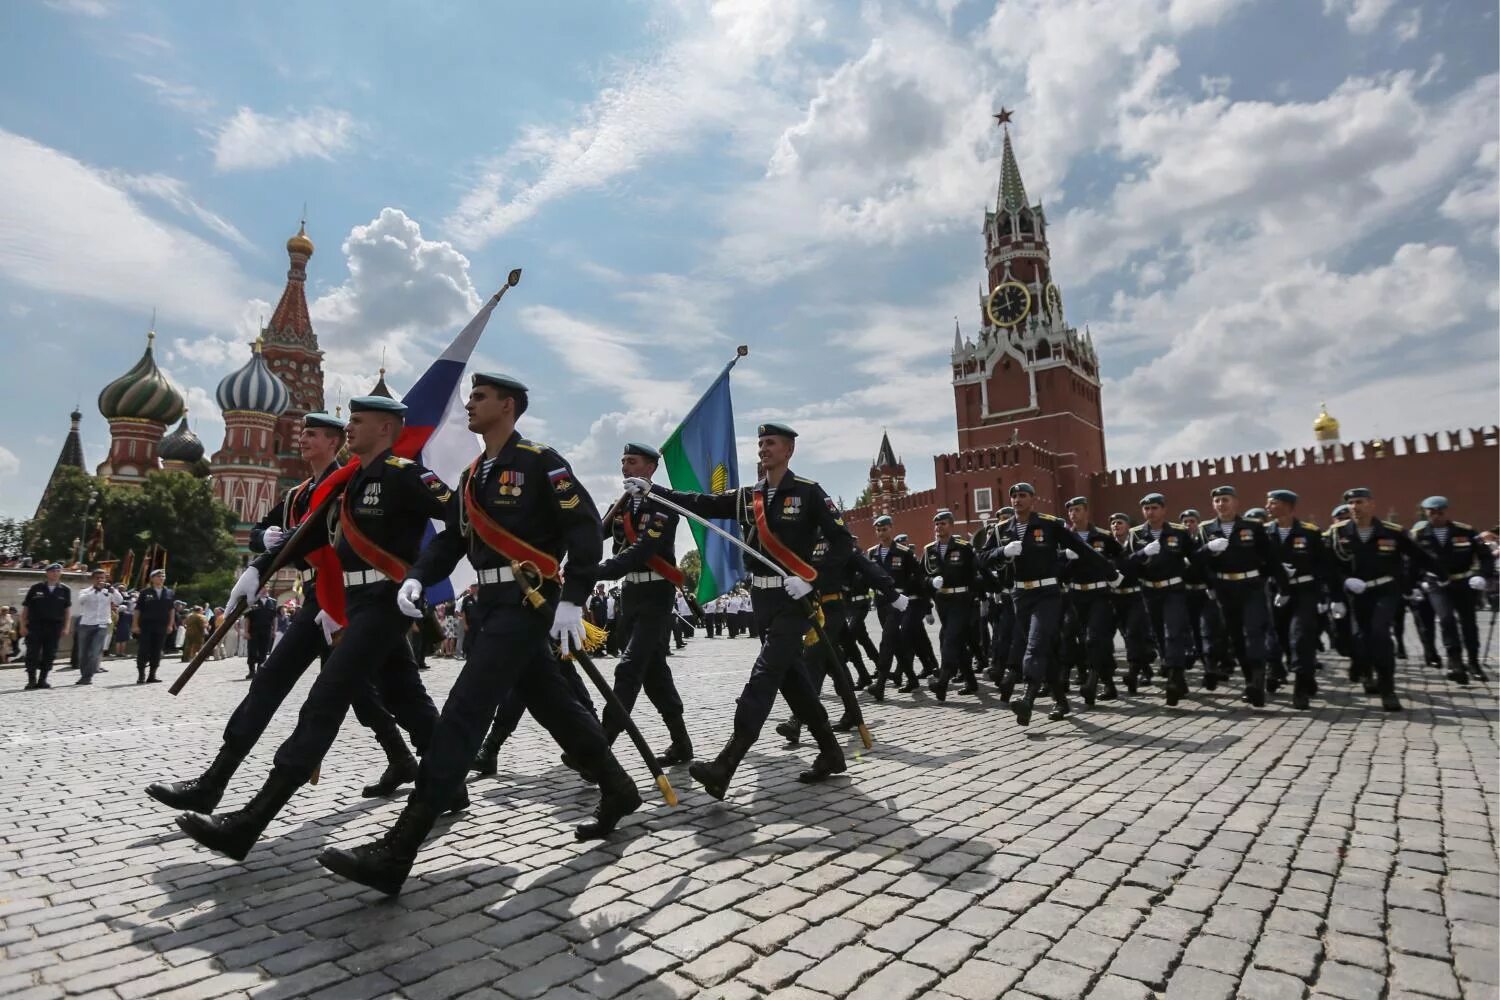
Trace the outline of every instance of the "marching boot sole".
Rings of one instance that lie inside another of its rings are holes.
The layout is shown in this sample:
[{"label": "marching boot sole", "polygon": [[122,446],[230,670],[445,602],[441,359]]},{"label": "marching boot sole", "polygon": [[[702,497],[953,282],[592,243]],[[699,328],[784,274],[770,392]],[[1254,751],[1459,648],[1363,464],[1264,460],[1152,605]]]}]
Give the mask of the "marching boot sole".
[{"label": "marching boot sole", "polygon": [[416,781],[418,767],[413,759],[409,767],[403,766],[399,773],[393,774],[394,768],[388,767],[377,781],[363,787],[362,794],[364,798],[383,798],[393,796],[403,785]]},{"label": "marching boot sole", "polygon": [[785,739],[789,746],[796,746],[800,744],[801,731],[801,726],[795,726],[788,722],[784,722],[776,726],[774,731]]},{"label": "marching boot sole", "polygon": [[679,748],[675,744],[656,758],[657,765],[664,768],[684,765],[693,763],[693,753],[691,747]]},{"label": "marching boot sole", "polygon": [[1297,710],[1308,710],[1311,706],[1309,697],[1304,694],[1294,694],[1293,701],[1293,707]]},{"label": "marching boot sole", "polygon": [[220,827],[214,818],[193,813],[184,813],[176,818],[177,826],[193,840],[202,846],[238,862],[243,862],[258,839],[258,834],[249,838],[227,834]]},{"label": "marching boot sole", "polygon": [[642,801],[638,794],[633,794],[628,798],[623,798],[611,801],[606,809],[606,802],[601,801],[594,820],[577,825],[574,831],[576,841],[600,840],[605,838],[616,829],[620,821],[640,808]]},{"label": "marching boot sole", "polygon": [[1049,721],[1060,721],[1064,719],[1069,715],[1070,709],[1066,704],[1057,704],[1048,715]]},{"label": "marching boot sole", "polygon": [[177,810],[208,815],[212,814],[222,797],[222,791],[217,794],[213,794],[207,790],[178,791],[171,783],[156,782],[148,786],[146,791],[149,796],[159,802]]},{"label": "marching boot sole", "polygon": [[399,875],[393,872],[368,869],[352,854],[342,849],[328,847],[317,856],[318,864],[336,875],[376,890],[387,896],[395,896],[399,894],[409,871]]},{"label": "marching boot sole", "polygon": [[1467,686],[1470,681],[1466,673],[1450,672],[1445,675],[1447,680],[1461,686]]},{"label": "marching boot sole", "polygon": [[847,772],[847,762],[840,756],[836,763],[825,761],[821,753],[810,769],[800,773],[797,780],[801,783],[812,784],[824,782],[834,775]]},{"label": "marching boot sole", "polygon": [[1018,723],[1023,727],[1028,726],[1032,715],[1032,706],[1023,699],[1019,701],[1014,701],[1010,703],[1010,707],[1014,714]]},{"label": "marching boot sole", "polygon": [[694,763],[689,766],[689,775],[709,794],[716,799],[722,801],[726,796],[729,783],[728,779],[721,781],[717,775],[709,769],[710,765],[703,763]]},{"label": "marching boot sole", "polygon": [[469,768],[470,772],[474,773],[480,776],[494,776],[498,771],[498,762],[497,757],[490,757],[486,756],[476,758]]}]

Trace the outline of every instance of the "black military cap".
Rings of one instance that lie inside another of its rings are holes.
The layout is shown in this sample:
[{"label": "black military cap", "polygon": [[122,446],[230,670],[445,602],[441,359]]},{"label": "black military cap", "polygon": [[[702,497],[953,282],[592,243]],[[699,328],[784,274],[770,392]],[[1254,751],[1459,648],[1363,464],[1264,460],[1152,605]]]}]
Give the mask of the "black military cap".
[{"label": "black military cap", "polygon": [[622,455],[636,455],[654,461],[659,461],[660,457],[660,452],[656,449],[646,444],[635,442],[629,442],[625,444]]},{"label": "black military cap", "polygon": [[1221,485],[1212,489],[1211,494],[1211,498],[1222,496],[1228,496],[1233,497],[1237,496],[1235,488],[1229,485]]},{"label": "black military cap", "polygon": [[757,437],[774,436],[779,436],[794,440],[798,435],[796,431],[786,424],[775,422],[768,422],[758,425]]},{"label": "black military cap", "polygon": [[529,392],[528,387],[517,379],[506,374],[495,372],[474,372],[471,377],[473,386],[487,385],[511,392],[525,393]]},{"label": "black military cap", "polygon": [[1022,482],[1018,482],[1009,487],[1009,495],[1014,496],[1021,494],[1036,495],[1035,489],[1030,483]]},{"label": "black military cap", "polygon": [[1446,510],[1449,504],[1447,498],[1442,496],[1430,496],[1422,501],[1420,507],[1425,510]]},{"label": "black military cap", "polygon": [[59,562],[53,562],[44,567],[45,571],[62,570],[64,566]]},{"label": "black military cap", "polygon": [[1083,496],[1078,496],[1068,500],[1065,505],[1065,509],[1070,509],[1076,507],[1089,507],[1089,499]]},{"label": "black military cap", "polygon": [[1013,516],[1016,512],[1014,507],[1010,506],[1004,506],[998,510],[997,514],[1001,517]]},{"label": "black military cap", "polygon": [[906,533],[901,533],[894,536],[894,540],[902,542],[907,541],[909,537]]},{"label": "black military cap", "polygon": [[1160,493],[1154,492],[1144,495],[1139,502],[1140,506],[1155,505],[1165,505],[1165,497]]},{"label": "black military cap", "polygon": [[873,522],[874,526],[888,526],[893,523],[893,519],[888,515],[881,515],[876,517]]},{"label": "black military cap", "polygon": [[1124,522],[1127,526],[1131,524],[1131,520],[1128,515],[1122,512],[1111,513],[1108,521],[1112,524],[1118,522]]},{"label": "black military cap", "polygon": [[955,520],[954,516],[951,510],[945,509],[939,509],[932,518],[934,524],[943,521],[951,522]]},{"label": "black military cap", "polygon": [[1254,507],[1244,512],[1244,518],[1249,521],[1256,522],[1263,522],[1269,517],[1268,513],[1264,507]]},{"label": "black military cap", "polygon": [[1284,489],[1275,489],[1267,492],[1267,499],[1273,499],[1293,505],[1298,502],[1298,494],[1292,491]]},{"label": "black military cap", "polygon": [[362,412],[375,412],[398,416],[403,416],[407,409],[404,403],[382,396],[361,396],[350,399],[349,408],[351,413]]},{"label": "black military cap", "polygon": [[1349,514],[1350,510],[1347,504],[1340,504],[1331,510],[1331,518],[1337,520]]},{"label": "black military cap", "polygon": [[1358,487],[1345,490],[1341,498],[1346,502],[1355,499],[1371,499],[1373,496],[1372,491],[1366,487]]},{"label": "black military cap", "polygon": [[1184,520],[1190,518],[1201,519],[1201,513],[1195,508],[1187,508],[1178,515],[1178,520]]},{"label": "black military cap", "polygon": [[304,415],[303,422],[305,427],[318,427],[343,431],[348,423],[340,418],[325,412],[311,412]]}]

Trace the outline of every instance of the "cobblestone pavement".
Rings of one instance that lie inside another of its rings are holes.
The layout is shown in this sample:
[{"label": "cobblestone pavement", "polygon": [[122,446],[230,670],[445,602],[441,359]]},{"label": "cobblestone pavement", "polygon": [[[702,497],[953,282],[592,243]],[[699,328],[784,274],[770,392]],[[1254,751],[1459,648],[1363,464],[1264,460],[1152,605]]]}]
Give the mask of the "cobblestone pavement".
[{"label": "cobblestone pavement", "polygon": [[[195,775],[215,751],[222,722],[245,688],[240,660],[211,663],[176,700],[160,685],[137,687],[123,662],[85,689],[54,672],[55,690],[23,694],[20,672],[0,672],[0,744],[0,994],[16,997],[617,997],[1150,997],[1497,997],[1497,767],[1495,686],[1450,687],[1435,670],[1402,665],[1406,714],[1387,716],[1350,692],[1341,661],[1329,660],[1318,711],[1250,710],[1222,689],[1168,710],[1154,693],[1020,730],[988,686],[980,699],[896,696],[869,711],[878,746],[852,762],[849,777],[813,788],[794,781],[813,751],[784,748],[768,727],[722,805],[674,771],[681,807],[652,802],[603,846],[575,845],[570,830],[594,801],[529,720],[502,755],[500,776],[471,782],[472,811],[434,834],[403,894],[395,902],[325,874],[313,861],[322,845],[361,843],[390,824],[400,804],[360,799],[359,787],[382,766],[374,741],[350,717],[317,786],[302,790],[243,866],[200,851],[141,790],[152,779]],[[718,751],[754,647],[749,641],[697,639],[673,659],[700,755]],[[242,804],[264,777],[306,681],[225,796],[227,808]],[[456,663],[437,660],[426,681],[439,701],[456,674]],[[665,746],[665,731],[643,699],[639,718],[650,742]],[[621,740],[622,759],[649,789],[644,769]]]}]

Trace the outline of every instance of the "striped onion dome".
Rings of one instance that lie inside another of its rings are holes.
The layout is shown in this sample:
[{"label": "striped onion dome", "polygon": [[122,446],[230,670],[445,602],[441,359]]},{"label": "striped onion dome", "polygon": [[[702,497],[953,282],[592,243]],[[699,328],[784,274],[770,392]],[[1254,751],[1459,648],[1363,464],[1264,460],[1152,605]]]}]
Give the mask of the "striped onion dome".
[{"label": "striped onion dome", "polygon": [[284,383],[268,366],[261,352],[261,343],[259,339],[252,346],[252,357],[243,367],[227,376],[219,384],[216,395],[218,405],[225,411],[252,411],[280,415],[290,405],[290,393]]},{"label": "striped onion dome", "polygon": [[158,449],[158,455],[164,461],[176,461],[191,465],[203,458],[205,453],[205,447],[197,435],[189,428],[185,412],[182,420],[176,429],[161,440]]},{"label": "striped onion dome", "polygon": [[109,384],[102,390],[98,399],[99,410],[106,419],[139,419],[165,424],[178,420],[185,412],[185,399],[172,385],[158,367],[154,359],[152,344],[155,336],[154,331],[149,333],[147,346],[140,360],[126,373]]}]

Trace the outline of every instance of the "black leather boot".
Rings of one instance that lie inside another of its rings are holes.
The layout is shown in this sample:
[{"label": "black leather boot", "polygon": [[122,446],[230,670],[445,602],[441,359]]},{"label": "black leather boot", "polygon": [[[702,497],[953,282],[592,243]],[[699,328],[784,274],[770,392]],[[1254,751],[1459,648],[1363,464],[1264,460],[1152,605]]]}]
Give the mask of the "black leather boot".
[{"label": "black leather boot", "polygon": [[284,770],[274,767],[266,782],[249,803],[237,811],[214,816],[188,812],[177,817],[177,825],[190,837],[203,846],[238,861],[243,861],[265,829],[303,783]]},{"label": "black leather boot", "polygon": [[387,895],[395,895],[399,892],[413,865],[417,852],[437,819],[437,810],[420,802],[409,801],[392,827],[373,842],[350,849],[327,848],[318,857],[318,863],[335,874],[375,889]]},{"label": "black leather boot", "polygon": [[33,690],[37,688],[36,672],[34,668],[28,667],[26,671],[27,675],[27,681],[24,690]]},{"label": "black leather boot", "polygon": [[1020,678],[1018,667],[1007,667],[998,685],[998,692],[1002,702],[1007,702],[1011,700],[1014,688]]},{"label": "black leather boot", "polygon": [[1169,706],[1177,705],[1182,695],[1186,693],[1187,684],[1184,675],[1184,667],[1169,667],[1167,671],[1167,678],[1165,686],[1165,703]]},{"label": "black leather boot", "polygon": [[936,697],[939,702],[945,702],[951,679],[951,672],[949,668],[943,667],[939,671],[935,680],[930,684],[929,689]]},{"label": "black leather boot", "polygon": [[693,746],[683,718],[679,716],[664,720],[672,741],[668,748],[655,759],[659,767],[677,766],[691,763],[693,759]]},{"label": "black leather boot", "polygon": [[1483,683],[1488,681],[1487,676],[1480,666],[1478,659],[1477,654],[1471,652],[1468,662],[1468,673],[1476,680]]},{"label": "black leather boot", "polygon": [[1308,710],[1311,706],[1311,696],[1314,692],[1313,687],[1314,682],[1312,677],[1308,676],[1304,679],[1304,671],[1298,671],[1295,675],[1293,681],[1294,686],[1293,693],[1293,708],[1299,710]]},{"label": "black leather boot", "polygon": [[1250,667],[1244,694],[1245,700],[1249,702],[1252,707],[1260,708],[1266,705],[1265,669],[1263,665],[1257,664]]},{"label": "black leather boot", "polygon": [[138,685],[144,685],[146,682],[146,672],[144,668],[137,668],[137,679],[135,683]]},{"label": "black leather boot", "polygon": [[157,676],[157,668],[152,666],[146,679],[146,683],[160,683],[159,679]]},{"label": "black leather boot", "polygon": [[1468,677],[1462,657],[1451,652],[1448,657],[1449,669],[1445,677],[1450,681],[1461,686],[1468,686]]},{"label": "black leather boot", "polygon": [[968,696],[977,695],[979,691],[978,679],[972,664],[966,660],[960,668],[964,681],[963,687],[959,690],[959,694]]},{"label": "black leather boot", "polygon": [[621,819],[640,808],[642,801],[638,789],[610,750],[606,750],[600,757],[590,759],[586,763],[590,771],[597,776],[601,794],[600,800],[595,809],[593,820],[579,825],[575,828],[575,838],[579,841],[602,839],[614,830]]},{"label": "black leather boot", "polygon": [[1139,681],[1139,665],[1135,663],[1130,663],[1127,668],[1126,683],[1127,690],[1129,694],[1134,695],[1138,693]]},{"label": "black leather boot", "polygon": [[827,780],[832,775],[845,772],[847,767],[842,748],[833,730],[825,725],[813,731],[819,751],[810,769],[801,772],[798,777],[798,781],[804,783],[819,783]]},{"label": "black leather boot", "polygon": [[1402,706],[1396,694],[1393,667],[1380,669],[1377,684],[1383,710],[1390,712],[1401,711]]},{"label": "black leather boot", "polygon": [[504,739],[505,734],[500,731],[500,726],[498,718],[491,726],[473,761],[470,766],[470,770],[482,776],[488,776],[496,774],[498,770],[498,753]]},{"label": "black leather boot", "polygon": [[206,814],[212,813],[221,799],[229,781],[245,757],[245,753],[233,750],[225,743],[202,775],[196,778],[175,782],[157,782],[146,787],[147,794],[156,800],[175,809]]},{"label": "black leather boot", "polygon": [[789,746],[796,746],[800,744],[800,740],[802,725],[794,714],[790,719],[775,726],[774,731],[779,735],[786,739]]},{"label": "black leather boot", "polygon": [[1065,694],[1061,693],[1065,688],[1060,687],[1058,692],[1055,696],[1055,702],[1053,710],[1048,715],[1049,720],[1054,721],[1059,721],[1067,717],[1071,709],[1070,705]]},{"label": "black leather boot", "polygon": [[846,711],[837,722],[833,723],[832,727],[835,732],[842,733],[846,733],[851,732],[857,728],[857,723],[852,715]]},{"label": "black leather boot", "polygon": [[1081,696],[1085,704],[1090,707],[1095,705],[1097,698],[1099,675],[1095,669],[1085,668],[1083,678],[1080,687]]},{"label": "black leather boot", "polygon": [[375,783],[364,786],[362,794],[366,797],[387,797],[395,793],[401,785],[415,780],[418,773],[418,763],[407,747],[399,731],[392,727],[388,730],[376,730],[375,735],[387,756],[387,767]]},{"label": "black leather boot", "polygon": [[1025,691],[1021,698],[1010,702],[1010,706],[1016,717],[1018,723],[1023,726],[1028,726],[1031,718],[1035,700],[1040,691],[1041,685],[1040,681],[1028,680],[1026,684]]},{"label": "black leather boot", "polygon": [[753,743],[753,738],[736,732],[712,763],[696,762],[690,765],[689,773],[714,798],[722,800],[727,792],[728,786],[737,768]]}]

